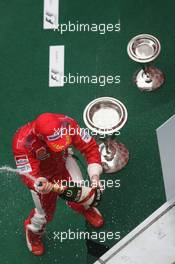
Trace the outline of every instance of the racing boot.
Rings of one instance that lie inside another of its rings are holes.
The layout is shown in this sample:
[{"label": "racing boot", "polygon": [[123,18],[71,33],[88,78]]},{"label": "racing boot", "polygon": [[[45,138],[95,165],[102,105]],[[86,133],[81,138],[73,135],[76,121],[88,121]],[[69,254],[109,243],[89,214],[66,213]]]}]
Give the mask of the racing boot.
[{"label": "racing boot", "polygon": [[33,254],[37,256],[41,256],[44,252],[44,246],[42,241],[42,237],[41,233],[33,233],[28,227],[28,226],[30,223],[30,222],[27,218],[24,223],[24,227],[26,238],[27,245],[29,249]]}]

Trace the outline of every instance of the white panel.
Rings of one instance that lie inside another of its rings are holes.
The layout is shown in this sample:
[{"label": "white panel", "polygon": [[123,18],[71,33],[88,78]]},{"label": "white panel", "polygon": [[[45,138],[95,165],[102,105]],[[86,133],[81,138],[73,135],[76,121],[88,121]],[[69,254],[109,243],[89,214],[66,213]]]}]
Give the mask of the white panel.
[{"label": "white panel", "polygon": [[158,264],[175,264],[175,201],[173,200],[166,203],[156,211],[141,224],[137,227],[119,242],[99,259],[96,263],[119,264]]},{"label": "white panel", "polygon": [[167,200],[171,199],[171,198],[175,197],[175,115],[174,115],[161,126],[157,129],[157,134],[159,149],[162,167],[164,181],[165,189]]},{"label": "white panel", "polygon": [[59,0],[44,0],[44,6],[43,23],[43,28],[46,29],[52,29],[57,28],[58,24],[58,20],[59,6]]},{"label": "white panel", "polygon": [[49,87],[57,87],[64,86],[64,46],[50,46],[49,57]]},{"label": "white panel", "polygon": [[174,115],[157,129],[157,135],[162,168],[165,187],[167,202],[157,210],[143,222],[101,257],[95,264],[101,263],[112,264],[160,264],[175,264],[175,194],[175,115]]}]

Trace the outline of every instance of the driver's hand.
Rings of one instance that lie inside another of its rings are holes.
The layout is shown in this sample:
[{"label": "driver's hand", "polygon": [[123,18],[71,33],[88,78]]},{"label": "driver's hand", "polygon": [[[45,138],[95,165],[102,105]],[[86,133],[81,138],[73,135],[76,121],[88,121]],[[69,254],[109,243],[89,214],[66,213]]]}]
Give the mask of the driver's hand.
[{"label": "driver's hand", "polygon": [[35,184],[34,183],[35,189],[36,191],[42,194],[47,194],[51,192],[53,188],[53,184],[49,182],[48,181],[47,179],[43,177],[39,177],[38,179],[37,177]]}]

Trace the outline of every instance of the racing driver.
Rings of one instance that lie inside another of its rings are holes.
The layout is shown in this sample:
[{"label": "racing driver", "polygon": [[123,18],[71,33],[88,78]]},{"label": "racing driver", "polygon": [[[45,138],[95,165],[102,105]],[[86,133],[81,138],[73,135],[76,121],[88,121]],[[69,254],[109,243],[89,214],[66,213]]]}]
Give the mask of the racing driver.
[{"label": "racing driver", "polygon": [[[30,189],[35,207],[30,213],[24,223],[24,227],[28,249],[35,255],[38,256],[44,254],[44,246],[42,240],[42,235],[48,222],[52,220],[56,207],[56,202],[59,197],[57,193],[51,191],[52,189],[53,183],[63,180],[68,182],[70,181],[81,182],[83,178],[75,159],[69,154],[69,147],[73,146],[81,152],[85,158],[88,164],[87,169],[91,183],[95,183],[98,187],[100,183],[99,177],[102,172],[102,169],[98,147],[95,141],[85,129],[81,129],[75,120],[62,114],[44,113],[37,117],[34,121],[28,123],[17,130],[13,139],[13,150],[16,166],[22,176],[22,179],[25,185]],[[103,225],[104,221],[102,216],[96,207],[89,207],[73,202],[66,202],[71,208],[84,216],[87,222],[97,229]],[[29,174],[37,180],[35,181],[25,175]],[[44,183],[40,186],[35,182],[41,182]]]}]

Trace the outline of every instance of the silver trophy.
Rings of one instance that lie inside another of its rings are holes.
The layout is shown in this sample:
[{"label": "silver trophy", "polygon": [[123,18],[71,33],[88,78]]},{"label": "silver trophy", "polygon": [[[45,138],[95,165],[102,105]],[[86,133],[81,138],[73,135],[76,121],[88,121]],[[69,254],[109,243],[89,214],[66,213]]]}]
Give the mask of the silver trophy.
[{"label": "silver trophy", "polygon": [[127,49],[128,54],[131,59],[141,64],[142,69],[136,72],[134,76],[134,81],[139,89],[143,91],[151,91],[155,90],[161,86],[164,82],[164,75],[161,70],[155,67],[150,64],[152,62],[157,58],[160,53],[161,49],[160,41],[152,35],[144,34],[143,34],[133,37],[128,44]]},{"label": "silver trophy", "polygon": [[99,149],[101,154],[101,158],[103,169],[105,173],[112,173],[116,172],[120,170],[128,163],[129,157],[129,153],[126,147],[115,139],[118,134],[120,133],[120,129],[124,126],[126,122],[128,117],[127,110],[123,103],[118,100],[114,98],[108,97],[100,97],[90,102],[86,107],[83,114],[83,118],[86,125],[88,129],[89,129],[93,132],[92,135],[96,137],[98,141],[100,141],[99,145]]}]

